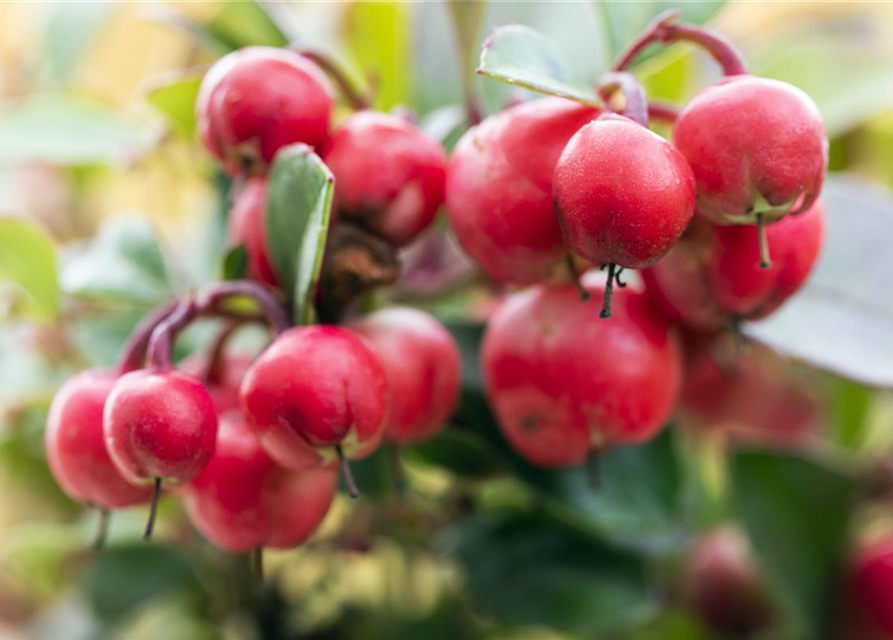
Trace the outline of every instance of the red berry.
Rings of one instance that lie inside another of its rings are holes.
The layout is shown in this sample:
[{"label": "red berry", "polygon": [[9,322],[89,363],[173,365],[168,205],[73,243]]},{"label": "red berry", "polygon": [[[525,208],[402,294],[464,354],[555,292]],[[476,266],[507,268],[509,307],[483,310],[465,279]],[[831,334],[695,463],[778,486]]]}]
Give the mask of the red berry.
[{"label": "red berry", "polygon": [[765,317],[777,309],[804,284],[820,254],[825,234],[825,210],[820,200],[808,211],[798,216],[787,218],[766,228],[768,245],[773,255],[771,268],[761,268],[753,258],[759,241],[757,228],[750,226],[720,226],[703,219],[696,219],[674,249],[662,260],[642,274],[648,292],[673,319],[695,329],[720,329],[733,317],[755,320]]},{"label": "red berry", "polygon": [[[666,320],[655,312],[645,294],[622,288],[615,293],[615,313],[612,322],[600,321],[598,306],[581,301],[575,285],[558,288],[538,286],[511,296],[492,317],[482,346],[482,367],[488,395],[502,429],[512,446],[529,461],[544,467],[563,467],[581,463],[591,449],[600,450],[618,443],[636,443],[651,439],[669,417],[678,396],[681,374],[681,355],[677,337]],[[601,295],[601,287],[586,285],[591,292]]]},{"label": "red berry", "polygon": [[571,136],[600,113],[598,109],[559,98],[545,98],[515,106],[488,118],[465,134],[455,147],[449,164],[446,191],[446,204],[451,225],[465,251],[481,265],[491,277],[501,281],[525,284],[538,282],[549,276],[567,253],[553,199],[553,174],[557,160]]},{"label": "red berry", "polygon": [[848,603],[849,607],[847,624],[851,633],[846,636],[852,640],[890,640],[893,636],[893,538],[888,536],[861,547],[856,553],[851,563],[848,590]]},{"label": "red berry", "polygon": [[602,116],[581,129],[570,139],[555,168],[554,181],[555,198],[567,243],[574,252],[597,265],[614,264],[627,268],[641,268],[652,264],[667,252],[682,234],[692,217],[695,201],[694,179],[685,158],[667,141],[628,118],[611,114]]},{"label": "red berry", "polygon": [[253,361],[253,357],[243,354],[235,354],[225,356],[212,373],[207,371],[208,365],[204,358],[189,358],[178,365],[179,369],[185,373],[198,379],[207,376],[204,381],[207,389],[212,399],[218,415],[222,415],[228,412],[240,409],[239,388],[245,373]]},{"label": "red berry", "polygon": [[267,182],[265,177],[252,177],[244,182],[234,201],[228,223],[228,241],[233,246],[244,245],[248,259],[248,276],[275,287],[278,283],[271,261],[266,228],[266,192]]},{"label": "red berry", "polygon": [[296,327],[280,335],[255,361],[246,373],[241,386],[242,408],[249,423],[255,429],[263,447],[276,462],[290,469],[308,468],[333,459],[336,447],[340,446],[345,456],[352,459],[362,458],[372,453],[382,439],[389,401],[384,369],[376,356],[361,339],[345,329],[333,326]]},{"label": "red berry", "polygon": [[329,509],[337,484],[337,470],[335,466],[321,467],[302,471],[288,471],[275,464],[262,448],[256,436],[235,413],[221,419],[215,453],[200,475],[184,488],[185,504],[191,521],[202,534],[218,547],[231,551],[244,551],[264,547],[293,547],[303,542],[318,526]]},{"label": "red berry", "polygon": [[117,379],[111,372],[88,370],[76,376],[64,384],[55,397],[51,406],[45,432],[46,453],[50,469],[65,493],[75,500],[105,509],[120,508],[147,501],[152,491],[146,486],[136,486],[126,481],[116,468],[107,452],[103,432],[103,412],[106,400]]},{"label": "red berry", "polygon": [[685,572],[687,599],[694,610],[714,631],[734,637],[748,637],[771,624],[772,612],[766,591],[766,587],[758,572],[750,551],[747,541],[737,529],[730,527],[724,527],[713,530],[696,540],[687,560]]},{"label": "red berry", "polygon": [[333,101],[329,81],[318,67],[297,53],[270,47],[255,46],[241,49],[221,58],[207,73],[202,83],[197,102],[197,112],[200,134],[207,148],[223,162],[227,171],[234,175],[247,170],[262,170],[272,161],[278,149],[299,141],[317,147],[327,139]]},{"label": "red berry", "polygon": [[719,224],[756,224],[760,215],[767,223],[779,219],[803,202],[807,207],[820,192],[828,157],[828,142],[821,116],[815,104],[804,92],[784,82],[745,75],[728,77],[696,96],[680,114],[674,130],[674,141],[691,166],[697,181],[698,212]]},{"label": "red berry", "polygon": [[109,396],[104,413],[104,429],[106,445],[112,459],[123,476],[134,483],[154,478],[184,482],[191,480],[201,472],[213,453],[217,429],[217,415],[212,399],[207,390],[198,380],[181,372],[175,371],[140,370],[123,375],[114,386]]},{"label": "red berry", "polygon": [[334,209],[339,216],[357,221],[395,246],[404,246],[430,225],[443,201],[446,157],[441,145],[412,124],[397,116],[369,111],[361,111],[348,118],[331,138],[322,156],[335,177]]},{"label": "red berry", "polygon": [[431,316],[421,311],[408,308],[392,308],[379,311],[365,317],[351,327],[356,332],[363,336],[372,347],[382,364],[386,373],[391,403],[385,436],[386,440],[400,444],[428,440],[443,428],[452,413],[458,398],[461,372],[461,360],[458,347],[447,329]]},{"label": "red berry", "polygon": [[696,426],[703,429],[720,429],[734,442],[751,442],[778,447],[796,447],[808,444],[816,439],[821,427],[822,408],[816,397],[790,373],[786,362],[774,352],[756,344],[750,345],[745,353],[737,353],[733,335],[684,334],[685,372],[679,413]]}]

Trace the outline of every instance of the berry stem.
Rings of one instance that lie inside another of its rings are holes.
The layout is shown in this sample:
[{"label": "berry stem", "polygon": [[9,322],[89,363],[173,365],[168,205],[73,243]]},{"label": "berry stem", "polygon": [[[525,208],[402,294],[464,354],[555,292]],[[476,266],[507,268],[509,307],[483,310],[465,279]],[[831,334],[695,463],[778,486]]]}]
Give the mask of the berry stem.
[{"label": "berry stem", "polygon": [[346,99],[350,106],[356,110],[370,109],[372,101],[366,93],[358,90],[348,78],[342,67],[329,56],[317,51],[306,49],[294,49],[297,53],[310,60],[322,69],[338,87],[342,95]]},{"label": "berry stem", "polygon": [[154,480],[154,485],[153,492],[150,504],[150,508],[149,515],[143,537],[143,539],[147,541],[151,539],[154,529],[157,512],[158,503],[160,498],[162,485],[162,478],[157,476]]},{"label": "berry stem", "polygon": [[590,292],[584,287],[581,281],[581,275],[578,270],[576,263],[572,254],[568,254],[566,258],[566,263],[571,276],[578,290],[581,301],[585,302],[589,300],[591,296]]},{"label": "berry stem", "polygon": [[207,362],[202,379],[207,384],[215,384],[220,383],[224,375],[225,353],[227,344],[236,331],[241,327],[243,321],[237,320],[231,320],[219,332],[210,350]]},{"label": "berry stem", "polygon": [[398,495],[403,495],[406,490],[406,482],[401,459],[399,446],[396,444],[391,444],[387,446],[387,452],[392,480],[396,491]]},{"label": "berry stem", "polygon": [[625,102],[623,109],[618,112],[626,116],[644,126],[648,127],[648,105],[645,90],[641,83],[630,73],[620,71],[605,73],[599,81],[597,89],[600,96],[605,102],[606,106],[610,106],[610,99],[618,90],[623,95]]},{"label": "berry stem", "polygon": [[760,266],[763,269],[769,269],[772,265],[768,242],[768,238],[765,226],[765,222],[763,214],[756,214],[756,223],[758,235]]},{"label": "berry stem", "polygon": [[610,318],[612,314],[612,305],[613,287],[616,276],[615,274],[616,264],[612,263],[607,264],[608,273],[605,291],[604,290],[603,306],[599,316],[602,318]]},{"label": "berry stem", "polygon": [[201,313],[212,315],[228,314],[230,312],[223,308],[223,303],[228,299],[234,297],[247,297],[253,299],[260,307],[271,329],[278,334],[283,332],[292,326],[288,316],[277,298],[269,289],[258,283],[247,280],[234,280],[212,284],[199,294],[197,304]]},{"label": "berry stem", "polygon": [[109,509],[105,508],[97,508],[98,516],[97,529],[93,545],[93,549],[99,551],[104,547],[107,537],[109,527],[110,513]]},{"label": "berry stem", "polygon": [[650,120],[657,120],[672,125],[676,123],[679,115],[679,108],[671,104],[659,102],[650,102],[648,105],[648,113]]},{"label": "berry stem", "polygon": [[265,579],[264,562],[263,547],[257,547],[251,551],[251,560],[252,572],[258,584],[263,586]]},{"label": "berry stem", "polygon": [[335,447],[339,461],[341,472],[347,490],[350,497],[356,499],[360,495],[351,470],[349,462],[346,457],[340,444]]},{"label": "berry stem", "polygon": [[658,16],[618,57],[613,67],[613,71],[622,71],[628,68],[639,54],[653,43],[671,44],[677,42],[688,42],[698,46],[711,55],[721,67],[725,76],[739,75],[749,73],[742,54],[730,41],[715,33],[697,26],[678,22],[682,12],[675,8]]},{"label": "berry stem", "polygon": [[118,362],[117,373],[121,375],[141,368],[145,360],[149,342],[156,327],[168,317],[178,307],[179,301],[173,301],[157,307],[141,320],[131,335]]},{"label": "berry stem", "polygon": [[177,333],[187,326],[198,316],[198,308],[193,298],[189,297],[182,300],[171,314],[158,324],[152,334],[149,342],[147,360],[150,366],[162,371],[170,369],[173,346]]}]

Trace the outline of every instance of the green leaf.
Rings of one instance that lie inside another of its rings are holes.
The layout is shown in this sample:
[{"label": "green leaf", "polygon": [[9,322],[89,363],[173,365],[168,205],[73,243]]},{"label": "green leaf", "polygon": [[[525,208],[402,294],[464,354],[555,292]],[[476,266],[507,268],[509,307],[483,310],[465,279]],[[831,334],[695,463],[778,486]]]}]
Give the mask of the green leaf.
[{"label": "green leaf", "polygon": [[541,625],[584,638],[591,638],[606,631],[621,628],[653,610],[654,604],[646,582],[641,561],[632,554],[616,549],[540,513],[522,512],[492,512],[481,514],[451,530],[444,541],[462,561],[475,604],[507,623]]},{"label": "green leaf", "polygon": [[44,162],[57,165],[83,165],[119,161],[132,157],[148,148],[152,139],[146,130],[124,118],[114,110],[62,94],[39,96],[26,100],[0,118],[0,167],[17,165],[33,162]]},{"label": "green leaf", "polygon": [[534,91],[564,97],[587,104],[598,104],[594,90],[574,84],[568,80],[567,66],[557,45],[536,30],[522,25],[511,25],[496,28],[484,43],[478,73],[508,84],[520,86]]},{"label": "green leaf", "polygon": [[54,320],[58,315],[60,305],[55,246],[51,238],[40,228],[24,220],[13,218],[0,218],[0,281],[10,281],[19,287],[27,296],[25,311],[32,316],[44,320]]},{"label": "green leaf", "polygon": [[246,275],[248,264],[248,254],[245,245],[238,245],[230,249],[225,253],[222,265],[222,278],[225,280],[235,280],[242,279]]},{"label": "green leaf", "polygon": [[92,608],[99,617],[108,620],[116,620],[137,612],[147,606],[148,602],[178,590],[199,588],[195,570],[186,554],[179,550],[155,544],[136,543],[107,549],[91,564],[86,580],[85,594]]},{"label": "green leaf", "polygon": [[282,47],[288,45],[288,39],[282,31],[260,4],[252,0],[239,0],[239,1],[222,3],[220,10],[209,20],[202,24],[202,28],[208,32],[213,39],[228,44],[233,50],[247,46],[256,45],[263,45],[277,47]]},{"label": "green leaf", "polygon": [[682,13],[681,21],[698,24],[705,22],[714,16],[725,3],[725,0],[688,0],[681,2],[670,0],[638,0],[634,2],[619,2],[607,0],[596,0],[603,16],[607,47],[612,57],[621,51],[658,15],[670,9],[679,9]]},{"label": "green leaf", "polygon": [[470,431],[449,427],[429,441],[412,446],[405,453],[410,459],[420,461],[424,463],[443,467],[460,476],[475,478],[485,478],[495,474],[502,469],[493,458],[491,448],[481,436]]},{"label": "green leaf", "polygon": [[792,613],[794,626],[789,637],[817,638],[826,637],[820,630],[829,630],[841,581],[840,571],[847,535],[854,488],[852,478],[817,461],[794,454],[741,449],[732,455],[731,468],[733,494],[741,519],[755,550],[783,604]]},{"label": "green leaf", "polygon": [[266,204],[266,227],[272,262],[277,276],[286,291],[291,292],[293,315],[296,324],[310,324],[313,318],[313,300],[320,273],[326,242],[334,188],[334,176],[308,145],[296,144],[285,148],[278,153],[270,172]]},{"label": "green leaf", "polygon": [[151,305],[157,304],[171,297],[174,290],[158,238],[150,222],[144,218],[136,216],[116,216],[104,223],[91,243],[68,260],[62,272],[62,286],[65,291],[73,295]]},{"label": "green leaf", "polygon": [[184,75],[179,74],[173,79],[168,76],[147,93],[147,101],[155,107],[164,117],[170,129],[180,135],[189,138],[194,137],[197,127],[195,106],[203,76],[197,75]]},{"label": "green leaf", "polygon": [[345,19],[345,43],[354,63],[361,71],[365,78],[374,77],[377,91],[374,107],[386,111],[396,105],[406,103],[409,97],[409,78],[412,55],[409,39],[409,8],[406,3],[396,1],[350,2]]},{"label": "green leaf", "polygon": [[829,174],[822,195],[828,214],[825,246],[816,268],[804,288],[770,318],[745,325],[745,333],[781,352],[811,365],[872,386],[893,388],[893,296],[886,294],[893,279],[893,254],[889,249],[889,232],[893,225],[893,193],[881,187],[850,177]]},{"label": "green leaf", "polygon": [[46,22],[45,33],[42,39],[45,60],[55,81],[61,84],[68,78],[93,40],[94,35],[104,24],[114,4],[106,2],[80,2],[76,3],[53,2]]}]

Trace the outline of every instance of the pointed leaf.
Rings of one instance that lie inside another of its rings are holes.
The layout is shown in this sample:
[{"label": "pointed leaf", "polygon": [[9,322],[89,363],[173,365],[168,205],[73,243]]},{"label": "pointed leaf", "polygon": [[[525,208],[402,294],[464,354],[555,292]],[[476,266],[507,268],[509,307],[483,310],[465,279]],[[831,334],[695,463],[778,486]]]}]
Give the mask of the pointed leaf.
[{"label": "pointed leaf", "polygon": [[0,282],[11,281],[21,289],[27,296],[26,312],[44,320],[52,320],[57,317],[59,310],[59,289],[57,271],[55,246],[51,238],[40,228],[24,220],[15,218],[0,218]]}]

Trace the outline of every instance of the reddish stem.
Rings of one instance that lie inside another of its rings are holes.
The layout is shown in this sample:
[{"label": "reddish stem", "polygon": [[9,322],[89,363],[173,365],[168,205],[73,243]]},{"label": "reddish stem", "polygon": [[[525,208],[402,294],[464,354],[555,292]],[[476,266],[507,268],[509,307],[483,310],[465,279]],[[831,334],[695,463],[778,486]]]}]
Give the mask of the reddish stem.
[{"label": "reddish stem", "polygon": [[209,287],[198,295],[198,306],[202,313],[220,315],[230,315],[228,311],[221,308],[222,303],[229,298],[242,296],[250,298],[257,302],[271,329],[277,334],[281,333],[291,327],[288,316],[277,298],[269,289],[255,282],[246,280],[236,280],[217,283]]},{"label": "reddish stem", "polygon": [[656,102],[651,102],[648,106],[648,113],[650,119],[664,122],[672,125],[677,121],[679,114],[679,108],[671,104]]},{"label": "reddish stem", "polygon": [[619,90],[625,98],[625,104],[620,113],[646,127],[648,126],[648,105],[644,87],[632,74],[625,72],[609,72],[602,76],[598,85],[598,92],[608,107],[611,97]]},{"label": "reddish stem", "polygon": [[622,71],[628,68],[639,54],[652,44],[657,43],[670,44],[676,42],[687,42],[697,45],[711,55],[718,63],[726,76],[739,75],[748,73],[747,66],[742,54],[729,40],[711,31],[689,24],[677,24],[682,12],[678,10],[671,10],[660,15],[621,53],[613,67],[613,71]]},{"label": "reddish stem", "polygon": [[132,371],[141,368],[145,360],[149,342],[153,332],[158,325],[173,312],[178,305],[178,301],[174,301],[159,306],[142,319],[131,335],[118,362],[117,369],[118,376]]},{"label": "reddish stem", "polygon": [[173,345],[176,335],[192,322],[198,315],[198,308],[193,298],[189,297],[181,301],[174,311],[163,320],[152,332],[148,347],[147,361],[150,366],[159,370],[164,371],[171,368],[171,360]]},{"label": "reddish stem", "polygon": [[338,87],[342,95],[355,110],[364,110],[371,108],[371,99],[364,93],[356,89],[343,70],[333,59],[326,55],[316,51],[305,49],[293,49],[299,54],[313,62],[325,72]]}]

